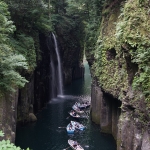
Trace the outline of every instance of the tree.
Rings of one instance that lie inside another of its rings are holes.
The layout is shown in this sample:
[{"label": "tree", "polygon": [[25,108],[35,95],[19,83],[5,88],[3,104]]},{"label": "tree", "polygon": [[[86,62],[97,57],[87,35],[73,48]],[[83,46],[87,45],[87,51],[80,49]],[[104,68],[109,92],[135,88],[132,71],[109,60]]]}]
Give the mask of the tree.
[{"label": "tree", "polygon": [[15,91],[14,90],[14,88],[17,86],[23,87],[27,80],[19,74],[19,69],[26,69],[28,68],[25,57],[23,55],[19,54],[14,50],[12,48],[9,44],[10,39],[10,35],[14,32],[15,28],[15,27],[10,19],[10,14],[8,10],[8,7],[6,3],[1,1],[0,4],[0,84],[1,90]]}]

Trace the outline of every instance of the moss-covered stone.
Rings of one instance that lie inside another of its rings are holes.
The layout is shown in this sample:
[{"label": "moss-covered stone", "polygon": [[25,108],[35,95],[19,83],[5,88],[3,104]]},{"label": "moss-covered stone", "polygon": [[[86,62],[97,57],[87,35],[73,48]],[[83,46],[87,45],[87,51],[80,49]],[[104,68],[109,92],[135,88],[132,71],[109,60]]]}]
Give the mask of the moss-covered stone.
[{"label": "moss-covered stone", "polygon": [[[149,11],[150,7],[148,1],[130,0],[125,1],[111,0],[106,0],[104,6],[102,13],[102,17],[99,29],[99,34],[96,40],[96,45],[91,53],[95,54],[92,63],[92,75],[104,92],[111,94],[114,97],[123,102],[121,108],[122,110],[118,125],[119,126],[117,140],[117,145],[118,149],[135,149],[141,146],[141,137],[143,137],[143,131],[146,131],[148,129],[146,124],[149,124],[150,120],[150,57],[150,39],[149,35],[150,31],[150,26]],[[106,130],[104,127],[104,131],[109,132],[109,130],[106,125]],[[92,54],[87,56],[92,58],[93,58]],[[101,123],[105,121],[100,119]],[[124,116],[123,113],[128,113]],[[126,145],[130,142],[129,146]],[[95,113],[94,117],[97,115]],[[127,130],[129,127],[129,131]]]},{"label": "moss-covered stone", "polygon": [[141,4],[139,1],[134,1],[131,5],[131,1],[122,2],[116,1],[115,6],[111,6],[114,4],[108,2],[107,4],[111,7],[110,12],[104,15],[101,21],[100,31],[95,52],[95,60],[92,67],[93,73],[98,80],[99,85],[107,92],[111,94],[122,101],[127,100],[135,107],[139,107],[137,101],[141,101],[145,100],[148,109],[149,105],[149,101],[148,100],[150,95],[148,91],[149,91],[150,85],[149,58],[147,54],[149,53],[149,39],[147,34],[149,33],[149,25],[147,9],[146,7],[147,3],[146,1]]}]

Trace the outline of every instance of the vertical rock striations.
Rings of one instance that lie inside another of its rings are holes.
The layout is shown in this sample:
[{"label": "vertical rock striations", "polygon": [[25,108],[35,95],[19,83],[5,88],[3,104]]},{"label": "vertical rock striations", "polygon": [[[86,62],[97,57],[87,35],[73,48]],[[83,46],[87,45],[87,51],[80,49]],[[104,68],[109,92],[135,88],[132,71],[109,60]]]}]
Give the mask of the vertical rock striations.
[{"label": "vertical rock striations", "polygon": [[17,111],[18,95],[18,91],[14,92],[16,93],[9,93],[2,95],[1,94],[0,103],[0,129],[4,131],[5,135],[4,139],[10,139],[11,142],[14,142],[15,140],[16,125],[17,115]]},{"label": "vertical rock striations", "polygon": [[[36,121],[37,119],[35,115],[39,110],[43,108],[50,99],[54,96],[56,97],[57,95],[56,89],[56,85],[53,87],[50,86],[52,81],[52,75],[50,67],[50,63],[52,58],[54,59],[54,67],[58,66],[57,65],[56,54],[54,48],[54,42],[51,37],[47,41],[47,36],[44,34],[40,33],[36,38],[37,46],[39,43],[40,49],[40,51],[36,51],[37,55],[37,66],[34,71],[29,74],[25,74],[26,78],[29,82],[21,89],[18,89],[16,93],[8,93],[0,97],[0,129],[4,130],[5,135],[5,139],[10,139],[13,143],[15,140],[15,136],[16,124],[17,122],[22,125],[28,122]],[[64,73],[65,83],[71,83],[73,79],[80,78],[84,76],[84,68],[80,63],[80,56],[79,52],[80,48],[77,52],[76,50],[78,49],[73,49],[73,51],[74,55],[60,55],[63,59],[63,63],[67,65],[64,66]],[[62,51],[63,47],[62,42],[59,46]],[[69,52],[67,48],[67,52],[64,49],[63,53],[70,53]],[[52,97],[52,87],[54,91],[54,94]],[[63,39],[58,38],[61,40]]]},{"label": "vertical rock striations", "polygon": [[141,1],[137,0],[133,1],[129,0],[125,1],[112,0],[108,0],[103,4],[102,18],[100,27],[100,31],[96,46],[94,53],[94,58],[88,54],[88,60],[90,60],[92,76],[93,77],[92,94],[92,105],[91,110],[92,120],[100,125],[102,132],[111,133],[116,140],[117,146],[117,150],[148,150],[150,146],[150,99],[150,94],[149,90],[150,86],[150,73],[149,64],[150,60],[149,55],[150,40],[149,35],[150,31],[149,30],[150,26],[149,15],[148,11],[150,6],[148,1]]},{"label": "vertical rock striations", "polygon": [[96,82],[97,81],[93,81],[91,93],[92,93],[91,98],[92,98],[91,109],[91,113],[92,121],[93,121],[97,124],[99,124],[101,128],[101,132],[113,134],[114,138],[117,139],[117,132],[118,128],[117,126],[120,113],[120,110],[121,102],[114,98],[110,95],[109,94],[104,92]]},{"label": "vertical rock striations", "polygon": [[[66,21],[65,24],[67,24],[63,27],[58,24],[56,27],[56,31],[59,43],[60,53],[63,63],[63,70],[64,80],[64,84],[70,84],[74,79],[83,78],[84,76],[83,56],[83,53],[84,49],[81,43],[83,42],[83,35],[82,22],[77,19],[79,18],[77,18],[75,26],[73,26],[71,27],[70,23]],[[73,22],[74,21],[74,17],[72,16],[73,17],[71,21]]]}]

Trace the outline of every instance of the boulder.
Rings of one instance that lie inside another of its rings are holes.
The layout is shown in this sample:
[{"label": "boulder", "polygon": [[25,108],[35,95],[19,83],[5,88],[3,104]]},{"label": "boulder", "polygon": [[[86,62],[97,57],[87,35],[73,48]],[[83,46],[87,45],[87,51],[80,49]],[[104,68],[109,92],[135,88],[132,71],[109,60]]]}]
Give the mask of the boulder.
[{"label": "boulder", "polygon": [[32,113],[29,113],[29,122],[33,122],[37,121],[37,117]]}]

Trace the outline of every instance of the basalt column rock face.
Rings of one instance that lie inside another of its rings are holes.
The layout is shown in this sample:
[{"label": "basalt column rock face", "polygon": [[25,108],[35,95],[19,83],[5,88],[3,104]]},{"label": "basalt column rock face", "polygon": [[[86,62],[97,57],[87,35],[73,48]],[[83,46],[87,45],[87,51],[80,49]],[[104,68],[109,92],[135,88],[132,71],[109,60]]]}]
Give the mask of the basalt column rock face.
[{"label": "basalt column rock face", "polygon": [[27,122],[36,121],[37,119],[35,115],[40,109],[42,109],[49,100],[51,96],[49,84],[50,80],[50,52],[47,46],[46,38],[47,38],[44,34],[40,34],[40,37],[36,37],[37,41],[37,45],[40,41],[40,51],[37,51],[37,56],[41,56],[37,59],[37,66],[33,72],[28,73],[24,73],[24,75],[29,82],[22,88],[20,89],[16,89],[16,92],[12,93],[8,92],[2,95],[1,94],[0,103],[0,130],[4,130],[2,131],[6,134],[5,135],[4,139],[10,139],[13,143],[15,140],[16,124],[21,125],[27,123]]},{"label": "basalt column rock face", "polygon": [[68,29],[62,29],[62,27],[57,27],[56,31],[58,39],[58,44],[59,44],[61,59],[62,57],[63,70],[64,84],[70,84],[72,81],[73,80],[84,77],[84,73],[83,58],[83,50],[84,50],[80,43],[79,35],[76,34],[76,28],[71,30],[72,31],[68,32]]},{"label": "basalt column rock face", "polygon": [[39,110],[43,108],[50,99],[51,95],[50,84],[50,61],[50,51],[47,46],[47,36],[43,35],[45,34],[40,34],[39,38],[40,46],[41,51],[36,53],[39,53],[40,57],[37,61],[37,66],[34,72],[29,75],[27,75],[27,80],[28,78],[29,83],[26,84],[25,87],[19,90],[18,103],[18,123],[24,124],[24,123],[36,120],[36,119],[35,115],[33,120],[33,115],[37,113]]},{"label": "basalt column rock face", "polygon": [[[149,90],[150,88],[150,74],[149,69],[150,63],[149,52],[150,42],[149,33],[150,23],[148,11],[150,6],[149,5],[149,1],[129,0],[106,0],[104,6],[103,4],[102,18],[99,29],[99,34],[96,45],[95,51],[93,51],[94,56],[94,60],[88,64],[92,64],[91,69],[93,80],[97,81],[92,89],[93,93],[94,93],[100,96],[92,95],[92,108],[91,113],[94,114],[91,119],[97,123],[99,119],[99,122],[102,132],[112,133],[116,140],[117,146],[117,150],[149,150],[150,144],[150,98],[150,94]],[[88,60],[92,60],[93,56],[88,55]],[[95,104],[94,103],[99,103],[99,110]],[[98,119],[94,119],[96,115],[100,117]],[[145,21],[139,21],[144,19],[145,17]],[[104,94],[97,94],[102,92]],[[146,53],[148,55],[143,55]],[[98,90],[97,85],[99,88]]]},{"label": "basalt column rock face", "polygon": [[119,118],[118,127],[117,144],[117,149],[120,150],[149,150],[150,148],[150,128],[148,123],[146,126],[144,125],[142,120],[143,120],[142,116],[136,112],[136,110],[131,107],[129,106],[131,105],[123,104],[123,110],[122,108],[121,114]]},{"label": "basalt column rock face", "polygon": [[73,47],[69,49],[67,47],[65,50],[63,43],[60,43],[62,48],[61,47],[62,53],[63,62],[64,74],[64,80],[65,78],[64,83],[66,84],[70,84],[72,81],[73,80],[81,78],[85,77],[84,76],[84,67],[81,60],[80,61],[81,57],[80,54],[82,50],[81,49],[79,45],[76,46],[78,47]]},{"label": "basalt column rock face", "polygon": [[92,112],[91,110],[92,121],[93,121],[98,124],[100,124],[100,122],[101,116],[100,118],[101,114],[101,110],[100,107],[101,109],[101,104],[103,96],[103,94],[100,87],[96,85],[95,86],[93,82],[91,90],[91,108]]},{"label": "basalt column rock face", "polygon": [[101,132],[113,134],[113,135],[115,139],[117,138],[117,134],[118,128],[117,126],[120,113],[120,110],[121,102],[114,98],[110,95],[106,93],[99,87],[95,81],[93,81],[91,93],[91,113],[92,121],[100,125],[101,131]]},{"label": "basalt column rock face", "polygon": [[79,79],[79,78],[83,78],[84,76],[85,69],[83,65],[75,65],[72,69],[72,80]]},{"label": "basalt column rock face", "polygon": [[37,67],[34,74],[35,82],[34,87],[35,85],[35,89],[34,93],[36,102],[34,106],[36,111],[37,111],[46,105],[46,104],[51,98],[51,91],[50,87],[51,83],[51,77],[50,60],[51,60],[50,57],[52,55],[52,51],[54,48],[54,46],[50,37],[50,40],[48,40],[48,36],[44,34],[41,33],[39,36],[40,48],[41,50],[40,55],[41,53],[41,58],[37,63]]},{"label": "basalt column rock face", "polygon": [[[49,100],[57,96],[57,83],[56,83],[52,86],[51,81],[52,83],[52,72],[51,59],[53,59],[53,67],[57,68],[58,63],[57,60],[54,43],[54,40],[51,33],[47,35],[40,33],[39,36],[39,40],[40,50],[37,55],[41,57],[37,60],[37,67],[36,67],[34,72],[29,75],[26,75],[29,82],[25,86],[25,87],[19,90],[18,103],[18,122],[25,123],[33,120],[33,116],[32,118],[30,117],[37,113],[40,109],[44,107]],[[64,83],[66,84],[70,84],[74,78],[75,79],[80,78],[84,76],[84,67],[80,61],[80,48],[76,47],[71,50],[69,49],[65,49],[64,45],[63,41],[64,43],[63,37],[59,37],[59,33],[56,37],[58,41],[58,45],[61,59],[63,63],[62,68],[63,72],[63,76],[65,80]],[[57,72],[56,70],[56,74],[57,76]]]},{"label": "basalt column rock face", "polygon": [[30,79],[30,82],[25,85],[25,87],[19,90],[18,99],[17,115],[17,119],[18,123],[23,123],[23,124],[29,121],[29,113],[32,112],[33,114],[33,106],[36,102],[34,95],[34,75],[32,75]]},{"label": "basalt column rock face", "polygon": [[[11,142],[14,142],[15,140],[16,125],[17,119],[17,109],[18,95],[18,91],[14,92],[16,93],[8,93],[5,95],[1,96],[0,101],[0,130],[4,130],[2,131],[6,134],[5,135],[3,139],[10,139]],[[2,139],[1,137],[0,139]]]}]

